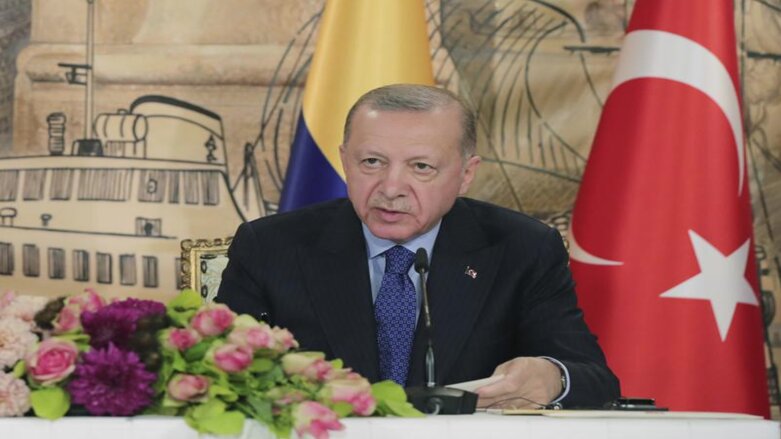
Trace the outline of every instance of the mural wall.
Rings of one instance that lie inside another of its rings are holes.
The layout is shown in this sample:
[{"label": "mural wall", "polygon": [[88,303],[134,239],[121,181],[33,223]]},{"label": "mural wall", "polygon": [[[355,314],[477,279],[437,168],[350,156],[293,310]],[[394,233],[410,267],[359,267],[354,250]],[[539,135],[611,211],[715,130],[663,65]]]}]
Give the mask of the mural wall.
[{"label": "mural wall", "polygon": [[[165,298],[176,292],[180,240],[231,236],[239,222],[275,212],[323,0],[0,0],[0,288],[54,295],[94,287],[107,294]],[[558,227],[566,237],[572,207],[633,2],[627,0],[427,0],[432,52],[438,82],[465,97],[480,116],[479,152],[485,159],[470,196],[527,212]],[[758,260],[769,333],[769,344],[781,348],[781,325],[775,321],[775,301],[781,292],[781,142],[781,79],[781,0],[735,0],[738,29]]]}]

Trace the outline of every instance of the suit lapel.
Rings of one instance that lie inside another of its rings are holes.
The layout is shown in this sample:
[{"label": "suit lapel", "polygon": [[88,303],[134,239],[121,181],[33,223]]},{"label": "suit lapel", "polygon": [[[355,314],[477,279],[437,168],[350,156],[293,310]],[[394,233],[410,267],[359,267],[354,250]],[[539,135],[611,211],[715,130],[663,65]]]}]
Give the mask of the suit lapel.
[{"label": "suit lapel", "polygon": [[299,257],[308,292],[325,335],[335,357],[343,359],[346,364],[373,382],[379,377],[376,341],[376,326],[374,318],[365,244],[363,239],[360,223],[349,202],[345,202],[325,230],[320,240],[311,247],[301,249]]},{"label": "suit lapel", "polygon": [[[448,375],[470,335],[492,286],[504,251],[503,244],[491,245],[484,232],[464,202],[459,199],[451,210],[443,219],[442,225],[433,250],[430,274],[427,285],[429,294],[434,335],[437,381],[441,385]],[[426,345],[424,322],[422,316],[418,323],[412,357],[411,370],[420,370],[420,365],[424,364]]]}]

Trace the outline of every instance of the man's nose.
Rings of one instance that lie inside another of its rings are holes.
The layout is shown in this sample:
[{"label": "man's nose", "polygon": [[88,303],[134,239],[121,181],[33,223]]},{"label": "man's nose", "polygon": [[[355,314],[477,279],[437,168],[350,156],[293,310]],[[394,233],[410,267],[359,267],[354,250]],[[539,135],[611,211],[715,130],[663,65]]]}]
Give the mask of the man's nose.
[{"label": "man's nose", "polygon": [[407,186],[406,175],[402,167],[390,167],[383,176],[380,188],[384,196],[388,198],[394,198],[405,195]]}]

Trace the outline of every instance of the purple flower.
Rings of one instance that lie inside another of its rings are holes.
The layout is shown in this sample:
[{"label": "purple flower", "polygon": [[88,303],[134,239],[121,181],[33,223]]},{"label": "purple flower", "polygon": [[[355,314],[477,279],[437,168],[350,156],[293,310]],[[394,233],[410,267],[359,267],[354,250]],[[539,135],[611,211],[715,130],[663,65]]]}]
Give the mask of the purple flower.
[{"label": "purple flower", "polygon": [[73,403],[83,405],[91,414],[96,415],[128,416],[137,413],[151,404],[154,394],[152,386],[156,379],[156,374],[147,371],[136,353],[122,351],[110,343],[106,349],[94,349],[82,355],[82,363],[77,365],[72,380],[68,386]]},{"label": "purple flower", "polygon": [[90,345],[95,348],[104,348],[111,342],[120,348],[127,348],[131,335],[136,331],[136,324],[140,318],[156,314],[163,315],[166,311],[165,306],[159,302],[129,298],[124,300],[110,304],[93,312],[84,311],[81,316],[81,321],[85,332],[90,335]]}]

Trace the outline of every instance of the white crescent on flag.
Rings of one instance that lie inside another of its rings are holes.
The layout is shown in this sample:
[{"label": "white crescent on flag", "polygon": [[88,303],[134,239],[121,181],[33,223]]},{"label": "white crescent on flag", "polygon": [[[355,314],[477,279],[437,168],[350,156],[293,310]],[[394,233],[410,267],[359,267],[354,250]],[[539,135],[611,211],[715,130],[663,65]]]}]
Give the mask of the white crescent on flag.
[{"label": "white crescent on flag", "polygon": [[[737,92],[727,69],[718,57],[705,47],[692,40],[673,33],[655,30],[639,30],[628,33],[623,43],[621,55],[614,77],[612,91],[625,82],[641,78],[659,78],[680,82],[698,90],[710,98],[721,109],[732,131],[737,152],[738,176],[738,196],[742,194],[744,175],[743,139],[740,106]],[[577,242],[573,227],[569,235],[571,251],[571,258],[583,263],[597,265],[620,265],[624,262],[599,257],[583,249]]]}]

